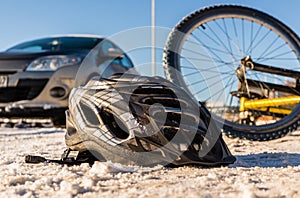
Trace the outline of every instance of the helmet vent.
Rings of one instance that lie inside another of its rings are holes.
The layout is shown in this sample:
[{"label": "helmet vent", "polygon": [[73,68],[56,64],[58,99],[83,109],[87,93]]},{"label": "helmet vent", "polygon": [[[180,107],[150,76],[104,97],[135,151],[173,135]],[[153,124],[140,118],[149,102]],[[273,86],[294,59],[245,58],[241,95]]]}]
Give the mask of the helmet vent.
[{"label": "helmet vent", "polygon": [[129,131],[125,124],[116,116],[113,115],[110,110],[106,109],[101,109],[99,113],[101,119],[104,123],[112,135],[113,134],[116,138],[123,139],[127,139],[129,136]]},{"label": "helmet vent", "polygon": [[89,106],[81,101],[79,104],[80,104],[80,107],[83,113],[85,118],[86,118],[86,120],[89,124],[97,126],[100,125],[99,121],[96,114],[95,113]]}]

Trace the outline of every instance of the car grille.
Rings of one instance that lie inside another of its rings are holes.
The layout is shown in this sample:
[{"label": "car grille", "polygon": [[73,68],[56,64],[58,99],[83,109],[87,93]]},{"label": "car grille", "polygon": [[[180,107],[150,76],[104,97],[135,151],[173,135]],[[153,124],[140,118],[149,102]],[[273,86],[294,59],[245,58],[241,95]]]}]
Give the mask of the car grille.
[{"label": "car grille", "polygon": [[9,75],[17,73],[17,71],[0,71],[0,75]]},{"label": "car grille", "polygon": [[0,88],[0,102],[14,102],[22,100],[29,100],[33,99],[38,96],[48,82],[48,79],[23,79],[18,82],[18,83],[16,87],[10,87]]}]

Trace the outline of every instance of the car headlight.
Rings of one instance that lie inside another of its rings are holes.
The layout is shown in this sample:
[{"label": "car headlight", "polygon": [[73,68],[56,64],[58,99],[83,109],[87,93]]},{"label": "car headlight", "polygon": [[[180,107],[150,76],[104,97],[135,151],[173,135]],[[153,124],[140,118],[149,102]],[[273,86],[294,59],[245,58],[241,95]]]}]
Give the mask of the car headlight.
[{"label": "car headlight", "polygon": [[66,66],[73,65],[81,62],[81,58],[76,56],[62,55],[52,55],[54,56],[49,56],[41,57],[33,61],[27,66],[26,71],[54,71],[61,67]]}]

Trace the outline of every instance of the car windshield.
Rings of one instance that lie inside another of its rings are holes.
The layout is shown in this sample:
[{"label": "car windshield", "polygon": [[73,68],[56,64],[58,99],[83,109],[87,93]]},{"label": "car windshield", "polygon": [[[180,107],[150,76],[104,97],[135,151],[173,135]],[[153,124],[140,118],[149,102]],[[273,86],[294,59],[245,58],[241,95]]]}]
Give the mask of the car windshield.
[{"label": "car windshield", "polygon": [[52,38],[48,38],[40,39],[22,43],[14,46],[8,49],[7,51],[32,51],[36,52],[43,51],[48,51],[69,50],[89,50],[94,48],[102,39],[98,38],[80,37],[54,37]]}]

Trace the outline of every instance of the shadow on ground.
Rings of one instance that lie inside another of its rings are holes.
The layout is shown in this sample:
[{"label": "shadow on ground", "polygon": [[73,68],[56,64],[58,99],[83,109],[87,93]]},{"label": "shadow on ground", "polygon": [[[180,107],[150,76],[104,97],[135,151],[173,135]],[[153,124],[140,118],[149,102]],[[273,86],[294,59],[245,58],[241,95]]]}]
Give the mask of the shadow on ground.
[{"label": "shadow on ground", "polygon": [[299,166],[300,164],[300,154],[296,153],[291,153],[283,152],[271,153],[266,152],[262,153],[245,155],[238,155],[236,156],[237,160],[234,164],[229,166],[231,168],[242,167],[246,167],[248,168],[253,167],[270,168],[274,167],[275,168],[293,166]]}]

